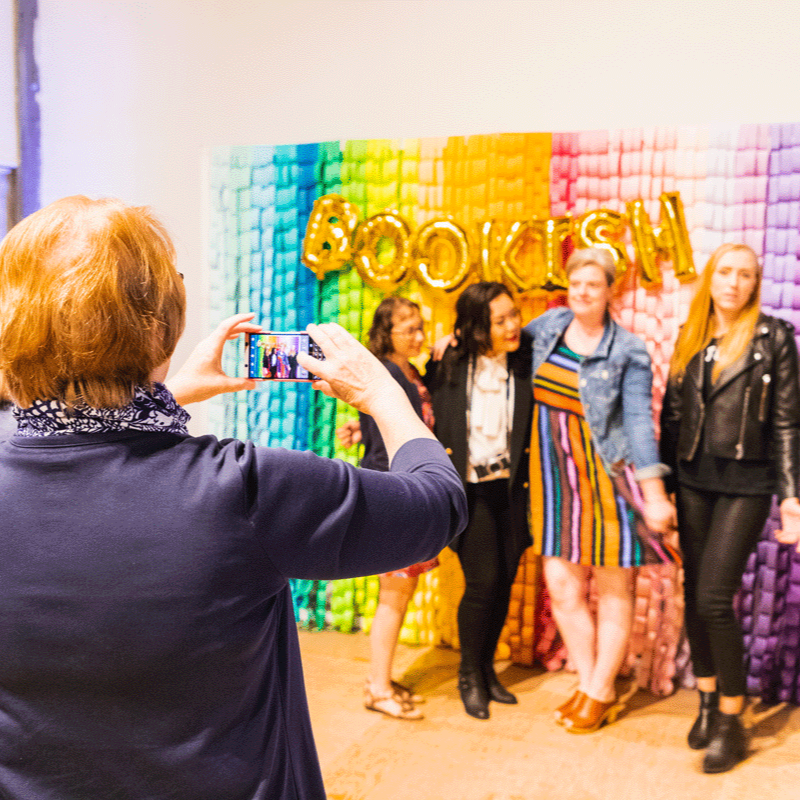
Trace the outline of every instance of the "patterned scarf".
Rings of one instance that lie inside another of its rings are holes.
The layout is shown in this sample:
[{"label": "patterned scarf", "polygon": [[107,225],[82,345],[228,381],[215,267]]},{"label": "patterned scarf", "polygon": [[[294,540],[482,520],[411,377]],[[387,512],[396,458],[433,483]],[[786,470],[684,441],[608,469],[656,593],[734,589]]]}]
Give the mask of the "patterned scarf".
[{"label": "patterned scarf", "polygon": [[131,430],[188,434],[186,425],[191,416],[177,402],[165,385],[154,382],[152,390],[145,387],[136,387],[133,400],[125,407],[96,409],[82,403],[69,411],[61,402],[54,400],[38,400],[29,408],[13,408],[18,425],[15,436],[28,437],[50,436],[77,433],[104,433]]}]

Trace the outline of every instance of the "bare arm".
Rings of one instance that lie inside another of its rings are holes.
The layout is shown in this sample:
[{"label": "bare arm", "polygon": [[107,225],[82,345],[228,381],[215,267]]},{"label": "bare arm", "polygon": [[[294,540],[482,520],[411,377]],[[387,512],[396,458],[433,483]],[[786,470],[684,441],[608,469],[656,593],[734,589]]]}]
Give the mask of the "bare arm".
[{"label": "bare arm", "polygon": [[796,497],[791,497],[783,500],[780,505],[781,523],[781,529],[775,531],[774,535],[777,541],[787,544],[795,544],[798,552],[800,552],[800,500]]},{"label": "bare arm", "polygon": [[431,352],[433,360],[437,362],[442,360],[445,353],[449,346],[455,346],[458,340],[456,338],[454,334],[446,334],[435,342]]}]

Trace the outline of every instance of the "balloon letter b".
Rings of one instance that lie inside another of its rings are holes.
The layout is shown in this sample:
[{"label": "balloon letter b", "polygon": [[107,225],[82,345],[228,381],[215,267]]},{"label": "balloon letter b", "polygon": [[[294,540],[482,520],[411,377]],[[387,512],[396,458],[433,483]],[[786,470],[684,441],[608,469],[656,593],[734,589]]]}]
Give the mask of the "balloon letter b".
[{"label": "balloon letter b", "polygon": [[303,264],[316,273],[318,279],[322,280],[327,272],[341,270],[351,259],[350,239],[358,221],[358,215],[356,207],[337,194],[329,194],[315,200],[306,230],[301,258]]}]

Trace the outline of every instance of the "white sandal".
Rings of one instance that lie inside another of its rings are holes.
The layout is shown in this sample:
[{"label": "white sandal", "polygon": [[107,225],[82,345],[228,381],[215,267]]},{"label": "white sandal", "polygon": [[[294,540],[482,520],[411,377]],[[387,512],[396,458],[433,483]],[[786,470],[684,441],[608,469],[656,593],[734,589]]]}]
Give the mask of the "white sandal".
[{"label": "white sandal", "polygon": [[381,713],[393,718],[407,720],[420,720],[425,717],[420,710],[416,708],[413,702],[394,691],[382,694],[376,694],[372,692],[368,683],[365,687],[365,708]]}]

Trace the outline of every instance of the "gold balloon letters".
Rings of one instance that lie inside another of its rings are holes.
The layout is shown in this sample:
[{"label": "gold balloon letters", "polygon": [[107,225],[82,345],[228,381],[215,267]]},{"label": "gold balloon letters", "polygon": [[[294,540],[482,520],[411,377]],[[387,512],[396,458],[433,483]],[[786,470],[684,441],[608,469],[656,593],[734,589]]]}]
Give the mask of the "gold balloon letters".
[{"label": "gold balloon letters", "polygon": [[628,260],[625,248],[620,240],[624,232],[626,222],[623,214],[607,209],[599,209],[586,212],[576,220],[574,237],[577,247],[596,247],[610,251],[616,267],[617,278],[621,277],[626,271],[628,266]]},{"label": "gold balloon letters", "polygon": [[[568,216],[503,223],[496,220],[483,221],[472,233],[450,218],[429,221],[414,232],[398,213],[389,209],[359,222],[356,207],[338,195],[326,195],[315,200],[303,243],[302,262],[321,279],[329,272],[355,266],[365,283],[389,293],[413,276],[432,289],[452,293],[472,278],[505,282],[519,292],[560,290],[567,286],[562,263],[571,241],[573,247],[598,247],[610,251],[620,278],[634,261],[642,283],[647,288],[656,288],[662,283],[658,259],[671,260],[677,279],[685,283],[697,277],[680,194],[667,191],[660,196],[661,213],[657,228],[652,226],[641,199],[626,203],[627,215],[605,208],[590,210],[575,218]],[[635,259],[630,259],[622,237],[629,225]]]},{"label": "gold balloon letters", "polygon": [[450,220],[434,220],[425,224],[417,231],[414,248],[414,270],[422,282],[434,288],[449,292],[459,287],[466,279],[471,269],[470,256],[470,244],[466,231]]},{"label": "gold balloon letters", "polygon": [[358,221],[358,213],[356,207],[338,195],[331,194],[320,197],[315,201],[307,226],[303,244],[302,262],[310,269],[315,272],[318,279],[322,280],[327,272],[342,270],[352,259],[351,238]]},{"label": "gold balloon letters", "polygon": [[411,239],[411,233],[408,225],[400,216],[387,212],[375,215],[361,222],[356,229],[353,239],[353,260],[363,280],[367,283],[382,291],[390,292],[398,285],[402,284],[407,278]]},{"label": "gold balloon letters", "polygon": [[566,287],[566,277],[563,271],[563,242],[569,237],[571,224],[567,216],[542,220],[536,219],[528,221],[512,223],[506,236],[501,265],[502,274],[510,280],[518,291],[525,292],[538,289],[549,291]]},{"label": "gold balloon letters", "polygon": [[658,256],[672,261],[676,277],[683,283],[693,280],[696,276],[689,239],[684,216],[683,205],[678,192],[664,193],[660,196],[661,214],[659,227],[653,228],[645,211],[643,201],[639,200],[626,203],[626,208],[631,228],[633,242],[638,258],[642,283],[648,288],[660,286],[661,277],[657,262]]}]

